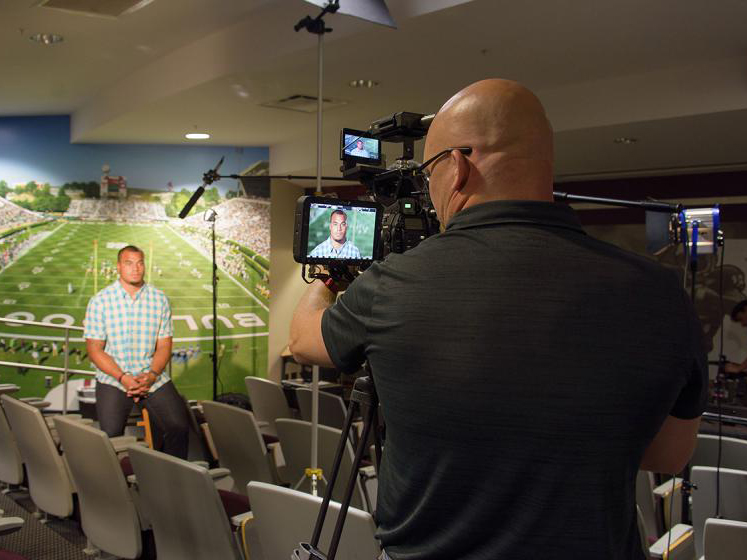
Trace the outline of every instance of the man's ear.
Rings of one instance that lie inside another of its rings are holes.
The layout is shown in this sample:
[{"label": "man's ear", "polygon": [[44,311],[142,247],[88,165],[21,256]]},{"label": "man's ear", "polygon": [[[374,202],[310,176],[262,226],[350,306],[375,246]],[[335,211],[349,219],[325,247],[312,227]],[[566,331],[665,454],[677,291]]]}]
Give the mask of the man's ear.
[{"label": "man's ear", "polygon": [[461,191],[468,181],[469,175],[469,162],[464,154],[457,150],[452,150],[449,157],[452,158],[454,172],[453,173],[453,179],[452,186],[455,191]]}]

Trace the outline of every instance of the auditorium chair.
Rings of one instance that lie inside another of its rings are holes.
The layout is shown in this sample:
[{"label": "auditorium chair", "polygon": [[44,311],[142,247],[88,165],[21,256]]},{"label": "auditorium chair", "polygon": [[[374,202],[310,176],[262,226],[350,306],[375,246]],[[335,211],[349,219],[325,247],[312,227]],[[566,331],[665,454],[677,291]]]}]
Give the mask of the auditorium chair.
[{"label": "auditorium chair", "polygon": [[[232,532],[229,520],[218,492],[207,469],[199,465],[139,446],[132,446],[128,451],[136,477],[143,508],[152,525],[155,539],[158,560],[242,560],[243,556]],[[233,522],[238,523],[239,519],[234,517]]]},{"label": "auditorium chair", "polygon": [[[681,479],[675,477],[674,494],[672,494],[673,485],[671,480],[656,486],[654,480],[654,474],[648,471],[639,470],[636,479],[636,503],[641,510],[644,522],[645,535],[649,546],[659,539],[668,529],[679,524],[681,517]],[[670,511],[674,516],[673,522],[669,519]],[[674,499],[674,504],[670,504],[670,499]]]},{"label": "auditorium chair", "polygon": [[24,478],[23,463],[17,445],[6,416],[2,408],[0,408],[0,480],[4,485],[13,486],[22,485]]},{"label": "auditorium chair", "polygon": [[237,407],[213,401],[203,401],[202,407],[218,457],[219,464],[229,470],[234,481],[233,492],[243,493],[248,483],[253,480],[271,483],[279,482],[272,462],[272,455],[268,452],[258,425],[252,413]]},{"label": "auditorium chair", "polygon": [[740,560],[747,557],[747,522],[710,518],[706,520],[704,532],[704,560]]},{"label": "auditorium chair", "polygon": [[[0,536],[7,535],[19,530],[24,526],[24,519],[17,517],[12,517],[4,518],[0,518]],[[25,557],[6,550],[0,550],[0,560],[30,560]]]},{"label": "auditorium chair", "polygon": [[[670,538],[669,531],[655,541],[649,541],[646,535],[646,529],[643,515],[640,507],[636,505],[637,523],[642,549],[647,560],[661,559],[665,558],[668,560],[695,560],[694,535],[691,527],[680,523],[672,529]],[[667,546],[670,550],[670,554],[666,554]]]},{"label": "auditorium chair", "polygon": [[[745,440],[728,437],[723,437],[721,447],[721,456],[720,467],[747,471],[747,441]],[[714,435],[698,434],[696,446],[693,456],[690,462],[691,466],[705,466],[716,467],[718,460],[718,436]]]},{"label": "auditorium chair", "polygon": [[73,486],[67,469],[51,435],[47,423],[37,408],[6,395],[1,395],[0,399],[26,468],[30,496],[37,508],[43,512],[64,518],[73,514]]},{"label": "auditorium chair", "polygon": [[[278,434],[286,463],[286,474],[292,488],[311,493],[311,482],[305,475],[305,469],[310,467],[311,447],[311,423],[305,421],[289,419],[278,419],[276,423]],[[319,424],[318,447],[318,465],[322,470],[326,481],[332,472],[336,450],[342,433],[340,430]],[[341,501],[354,460],[354,454],[352,446],[348,440],[345,450],[338,479],[333,491],[333,499]],[[361,481],[358,476],[351,503],[352,506],[361,509],[365,507],[366,499]],[[319,487],[322,495],[326,487],[323,481]]]},{"label": "auditorium chair", "polygon": [[121,558],[134,559],[140,556],[142,548],[141,523],[137,509],[114,449],[105,432],[58,415],[55,422],[63,450],[63,456],[67,463],[78,494],[82,529],[90,544],[104,552]]},{"label": "auditorium chair", "polygon": [[[261,549],[261,556],[267,560],[289,558],[293,550],[302,542],[310,542],[322,499],[305,493],[277,486],[252,481],[247,488],[254,518],[253,529],[258,537]],[[347,560],[373,560],[381,554],[381,549],[375,537],[376,526],[371,515],[364,511],[352,507],[348,510],[336,557]],[[331,501],[318,547],[324,553],[328,552],[330,540],[341,505]]]},{"label": "auditorium chair", "polygon": [[[717,469],[713,467],[706,467],[694,466],[691,471],[691,481],[695,486],[692,493],[692,513],[693,529],[695,533],[695,546],[698,559],[704,554],[704,535],[706,520],[716,515],[716,501]],[[747,522],[747,471],[722,468],[720,472],[720,500],[719,511],[721,518],[734,521]],[[747,558],[747,549],[743,557]]]},{"label": "auditorium chair", "polygon": [[252,407],[252,411],[257,421],[267,423],[266,431],[272,435],[277,436],[275,425],[276,418],[293,418],[283,390],[281,386],[269,380],[252,376],[246,376],[245,383]]},{"label": "auditorium chair", "polygon": [[[337,395],[321,391],[319,393],[319,423],[323,425],[341,430],[344,426],[347,409],[342,398]],[[311,422],[312,406],[312,390],[305,388],[297,388],[296,393],[301,419],[307,422]]]}]

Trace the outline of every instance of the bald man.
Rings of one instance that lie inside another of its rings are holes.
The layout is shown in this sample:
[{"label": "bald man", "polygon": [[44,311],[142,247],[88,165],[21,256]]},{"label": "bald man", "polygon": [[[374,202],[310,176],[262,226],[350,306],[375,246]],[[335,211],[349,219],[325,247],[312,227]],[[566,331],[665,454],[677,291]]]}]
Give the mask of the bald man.
[{"label": "bald man", "polygon": [[368,359],[379,394],[387,427],[376,515],[385,558],[396,560],[580,559],[644,559],[635,514],[634,485],[638,468],[674,473],[681,470],[691,455],[706,395],[707,371],[699,324],[675,274],[652,262],[586,236],[570,208],[552,202],[552,131],[539,100],[523,86],[507,80],[485,80],[471,85],[451,98],[438,112],[427,135],[423,168],[438,217],[445,229],[404,254],[392,254],[357,278],[338,301],[321,281],[311,285],[298,306],[291,328],[291,349],[297,360],[353,371]]}]

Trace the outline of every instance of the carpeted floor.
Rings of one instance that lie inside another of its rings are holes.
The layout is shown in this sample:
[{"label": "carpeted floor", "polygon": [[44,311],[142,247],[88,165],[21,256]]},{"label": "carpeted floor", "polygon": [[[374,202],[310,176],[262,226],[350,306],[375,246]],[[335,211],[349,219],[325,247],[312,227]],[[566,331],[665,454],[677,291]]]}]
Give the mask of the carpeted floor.
[{"label": "carpeted floor", "polygon": [[86,539],[76,521],[51,518],[45,525],[32,515],[34,509],[33,504],[27,494],[23,492],[13,492],[9,494],[0,494],[0,509],[4,510],[4,517],[19,517],[25,520],[24,526],[18,531],[8,535],[0,536],[0,550],[7,550],[24,556],[29,560],[89,560],[87,556],[82,552],[86,545]]}]

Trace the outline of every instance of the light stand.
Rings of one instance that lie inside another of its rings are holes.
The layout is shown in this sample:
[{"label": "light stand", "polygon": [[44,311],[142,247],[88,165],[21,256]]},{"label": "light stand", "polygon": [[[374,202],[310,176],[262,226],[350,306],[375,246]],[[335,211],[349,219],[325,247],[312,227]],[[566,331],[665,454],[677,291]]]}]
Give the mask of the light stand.
[{"label": "light stand", "polygon": [[[209,208],[205,213],[205,220],[211,222],[212,244],[212,279],[213,339],[212,364],[213,368],[213,400],[217,399],[218,364],[217,326],[217,274],[216,253],[215,230],[215,223],[217,216],[216,212]],[[210,170],[203,175],[203,184],[195,190],[192,196],[179,213],[179,217],[183,219],[187,216],[193,207],[205,191],[205,186],[209,185],[222,177],[217,173],[225,160],[222,156],[216,167]]]},{"label": "light stand", "polygon": [[[319,15],[314,19],[307,15],[294,26],[294,30],[297,32],[304,28],[311,33],[317,35],[317,57],[318,67],[317,102],[317,158],[316,191],[317,195],[321,194],[322,166],[323,86],[323,35],[327,32],[331,32],[332,28],[327,28],[323,18],[327,13],[335,13],[339,8],[339,0],[336,0],[325,5]],[[317,485],[323,474],[318,467],[318,420],[319,398],[319,365],[314,365],[312,369],[312,399],[311,430],[311,450],[310,467],[304,472],[310,477],[312,495],[316,496],[318,492]]]},{"label": "light stand", "polygon": [[211,270],[212,276],[212,312],[213,318],[212,323],[213,329],[213,345],[212,360],[213,382],[213,400],[217,400],[218,364],[218,355],[217,332],[218,327],[217,316],[217,284],[218,286],[216,251],[216,238],[215,229],[217,214],[213,209],[208,209],[205,212],[204,220],[210,222],[211,228],[212,254],[212,266]]}]

